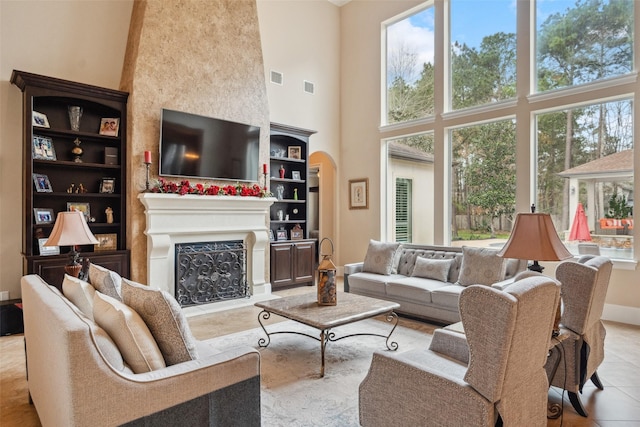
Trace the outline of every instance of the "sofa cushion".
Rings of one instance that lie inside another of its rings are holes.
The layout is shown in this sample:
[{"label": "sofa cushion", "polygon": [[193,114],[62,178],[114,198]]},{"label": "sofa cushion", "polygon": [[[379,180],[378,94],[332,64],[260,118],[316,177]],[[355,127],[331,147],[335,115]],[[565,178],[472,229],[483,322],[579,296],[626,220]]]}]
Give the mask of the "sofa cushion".
[{"label": "sofa cushion", "polygon": [[363,269],[364,272],[375,273],[385,275],[390,275],[394,269],[394,260],[396,260],[395,256],[399,246],[399,243],[388,243],[371,240],[364,260]]},{"label": "sofa cushion", "polygon": [[163,355],[165,362],[168,366],[197,358],[196,341],[192,334],[185,316],[180,306],[174,298],[168,292],[156,289],[122,278],[122,301],[136,311],[147,325]]},{"label": "sofa cushion", "polygon": [[451,284],[433,290],[431,294],[432,303],[438,306],[445,307],[453,309],[458,310],[458,306],[459,298],[460,294],[465,287],[461,285],[455,284]]},{"label": "sofa cushion", "polygon": [[405,278],[401,275],[393,274],[387,276],[373,273],[361,272],[349,276],[349,284],[350,292],[366,294],[374,294],[385,295],[386,291],[385,286],[385,282]]},{"label": "sofa cushion", "polygon": [[389,281],[386,286],[386,294],[390,297],[396,297],[405,300],[412,301],[419,304],[432,304],[432,299],[431,294],[433,290],[449,285],[445,282],[442,282],[438,280],[413,277],[408,277]]},{"label": "sofa cushion", "polygon": [[453,259],[433,259],[418,257],[415,264],[412,274],[413,277],[418,277],[437,280],[443,282],[447,282],[449,272],[450,268],[454,261]]},{"label": "sofa cushion", "polygon": [[143,373],[162,368],[166,366],[161,352],[148,328],[142,319],[134,310],[112,297],[96,292],[94,298],[94,318],[97,324],[105,330],[117,345],[125,361],[134,373]]},{"label": "sofa cushion", "polygon": [[98,265],[91,263],[89,267],[89,281],[94,287],[98,291],[102,293],[118,300],[118,301],[122,301],[121,294],[121,276],[115,272]]},{"label": "sofa cushion", "polygon": [[476,284],[480,284],[489,286],[495,282],[503,280],[506,266],[505,259],[497,256],[498,251],[490,248],[481,248],[464,246],[462,262],[459,276],[457,284],[464,286]]},{"label": "sofa cushion", "polygon": [[64,296],[71,302],[85,315],[91,320],[93,321],[93,300],[95,292],[95,288],[91,284],[75,277],[65,274],[64,277],[62,287]]}]

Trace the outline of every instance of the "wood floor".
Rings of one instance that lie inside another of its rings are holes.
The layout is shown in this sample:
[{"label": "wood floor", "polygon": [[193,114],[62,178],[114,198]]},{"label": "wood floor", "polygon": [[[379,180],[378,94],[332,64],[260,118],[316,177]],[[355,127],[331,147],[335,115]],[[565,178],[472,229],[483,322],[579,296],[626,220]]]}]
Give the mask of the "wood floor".
[{"label": "wood floor", "polygon": [[[548,426],[603,427],[623,427],[640,426],[640,327],[605,321],[607,332],[605,351],[605,360],[598,371],[605,388],[602,392],[589,383],[585,388],[581,399],[590,415],[587,419],[576,414],[565,395],[563,417],[556,420],[549,420]],[[28,403],[27,383],[25,377],[24,343],[22,335],[0,337],[0,426],[5,427],[15,426],[32,427],[41,426],[34,407]],[[198,339],[206,339],[258,327],[257,316],[260,310],[252,306],[188,318],[194,335]],[[315,292],[315,287],[301,287],[274,292],[278,295],[286,295],[310,292]],[[424,329],[424,324],[412,319],[401,318],[401,325]],[[549,393],[550,401],[562,403],[561,390],[552,388]],[[282,321],[276,316],[272,316],[269,322]]]}]

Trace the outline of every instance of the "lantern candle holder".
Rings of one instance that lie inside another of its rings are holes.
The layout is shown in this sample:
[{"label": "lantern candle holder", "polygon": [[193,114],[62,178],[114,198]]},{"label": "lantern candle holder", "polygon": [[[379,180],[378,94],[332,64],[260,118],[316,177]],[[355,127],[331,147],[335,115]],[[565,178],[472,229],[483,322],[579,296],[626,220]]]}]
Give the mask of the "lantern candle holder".
[{"label": "lantern candle holder", "polygon": [[[319,249],[322,258],[319,263],[318,272],[317,295],[317,303],[321,306],[333,306],[337,305],[336,272],[336,267],[332,260],[334,249],[333,242],[328,238],[324,238],[320,241]],[[322,254],[322,244],[326,240],[331,244],[331,252],[328,254]]]}]

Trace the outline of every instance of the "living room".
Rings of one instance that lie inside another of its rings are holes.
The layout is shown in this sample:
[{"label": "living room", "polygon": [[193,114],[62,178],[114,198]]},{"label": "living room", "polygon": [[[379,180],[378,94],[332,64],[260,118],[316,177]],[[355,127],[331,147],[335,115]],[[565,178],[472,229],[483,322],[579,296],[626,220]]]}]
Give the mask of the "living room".
[{"label": "living room", "polygon": [[[131,92],[130,109],[139,119],[130,121],[129,205],[130,219],[127,247],[132,250],[131,278],[144,283],[147,279],[144,211],[136,196],[144,186],[143,151],[157,152],[157,128],[161,107],[169,103],[212,116],[223,116],[246,122],[255,122],[267,129],[270,121],[318,131],[310,141],[311,161],[321,166],[321,177],[329,183],[322,208],[320,230],[336,244],[335,263],[339,266],[362,260],[370,238],[385,240],[381,228],[385,216],[382,191],[382,140],[423,130],[418,123],[409,128],[380,128],[380,23],[419,5],[421,1],[352,1],[340,7],[328,1],[279,1],[257,0],[254,14],[222,26],[224,19],[216,17],[221,26],[213,37],[193,39],[201,25],[206,27],[213,17],[185,6],[166,7],[163,21],[132,21],[133,1],[1,2],[2,32],[2,123],[1,136],[2,168],[0,248],[2,256],[0,291],[8,291],[11,298],[20,298],[19,279],[23,272],[21,248],[22,198],[20,179],[22,175],[21,118],[21,93],[8,82],[12,71],[16,69]],[[605,312],[605,319],[638,325],[640,305],[640,274],[634,262],[619,262],[612,275]],[[158,31],[161,27],[175,28],[166,44],[145,47],[144,56],[127,51],[130,38],[139,31]],[[255,50],[231,53],[219,51],[222,31],[252,31]],[[369,178],[369,209],[349,210],[348,180],[364,177]],[[447,206],[443,146],[436,147],[436,173],[433,196],[435,206]],[[517,160],[523,183],[517,194],[517,212],[527,211],[530,202],[528,169],[530,163],[527,153]],[[437,209],[433,212],[433,243],[447,244],[449,237],[445,225],[446,211]],[[284,74],[284,85],[269,83],[271,70]],[[305,80],[315,83],[315,95],[309,95],[301,89]],[[233,14],[236,1],[218,1]],[[252,63],[252,70],[238,70],[238,63]],[[519,145],[519,152],[528,153],[528,145]],[[554,264],[549,262],[547,274],[553,274]],[[640,156],[634,155],[634,166],[639,166]],[[640,250],[636,238],[634,251]],[[155,87],[143,87],[151,81]],[[178,93],[188,99],[176,99]],[[153,47],[157,56],[150,57]],[[185,25],[174,27],[176,21]]]}]

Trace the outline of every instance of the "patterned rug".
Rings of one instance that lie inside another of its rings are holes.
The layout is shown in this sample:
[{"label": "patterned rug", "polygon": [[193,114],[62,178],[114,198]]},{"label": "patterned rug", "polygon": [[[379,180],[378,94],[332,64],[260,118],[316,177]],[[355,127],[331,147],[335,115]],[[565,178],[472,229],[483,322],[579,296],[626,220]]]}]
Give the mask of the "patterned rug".
[{"label": "patterned rug", "polygon": [[[325,377],[320,377],[320,343],[308,337],[294,334],[278,334],[271,337],[271,341],[267,348],[259,348],[258,340],[265,337],[263,330],[259,328],[214,339],[217,346],[249,345],[259,350],[261,354],[262,414],[262,425],[266,427],[287,426],[308,426],[337,427],[358,426],[358,386],[367,374],[373,351],[387,351],[384,338],[364,336],[351,337],[327,344],[325,355]],[[398,352],[429,345],[434,326],[401,318],[398,326],[391,337],[399,345]],[[386,335],[390,329],[389,324],[376,318],[333,329],[337,337],[350,334],[368,332]],[[287,321],[266,327],[270,331],[298,331],[319,337],[319,331],[291,321]]]}]

